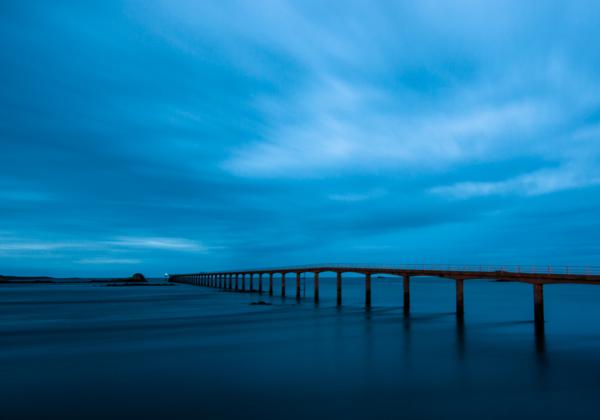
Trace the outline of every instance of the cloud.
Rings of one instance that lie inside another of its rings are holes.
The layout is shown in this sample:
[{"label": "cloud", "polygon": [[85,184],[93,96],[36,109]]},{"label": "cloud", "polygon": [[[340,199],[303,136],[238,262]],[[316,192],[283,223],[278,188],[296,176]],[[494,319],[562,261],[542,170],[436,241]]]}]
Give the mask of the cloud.
[{"label": "cloud", "polygon": [[35,191],[20,191],[11,190],[7,191],[0,191],[0,200],[8,202],[41,202],[51,200],[52,198],[48,193]]},{"label": "cloud", "polygon": [[121,258],[84,258],[86,259],[81,259],[76,262],[79,264],[99,265],[122,264],[126,265],[133,264],[141,264],[142,260],[137,259]]},{"label": "cloud", "polygon": [[402,109],[402,100],[386,90],[329,78],[316,83],[287,106],[298,111],[299,121],[274,120],[263,139],[232,150],[232,155],[221,164],[222,168],[235,175],[245,177],[266,177],[311,178],[325,177],[340,173],[373,173],[381,170],[431,172],[474,160],[492,160],[515,153],[524,154],[533,152],[535,143],[523,148],[522,139],[543,133],[559,119],[555,104],[533,98],[506,101],[502,103],[485,102],[484,98],[474,106],[466,104],[458,109],[437,109],[424,112]]},{"label": "cloud", "polygon": [[112,241],[106,243],[112,246],[136,249],[150,249],[174,251],[199,252],[206,252],[209,248],[198,242],[189,239],[181,238],[159,237],[134,237],[127,236],[123,237],[119,237]]},{"label": "cloud", "polygon": [[591,169],[570,165],[558,168],[545,169],[525,174],[497,182],[461,182],[450,185],[431,188],[430,193],[440,195],[454,199],[463,199],[496,195],[519,195],[532,196],[546,194],[571,189],[600,185],[600,168],[595,167]]},{"label": "cloud", "polygon": [[0,251],[50,251],[68,249],[93,249],[97,246],[92,242],[80,242],[76,241],[72,242],[54,242],[32,241],[11,241],[3,240],[0,244]]},{"label": "cloud", "polygon": [[160,250],[173,251],[196,252],[205,252],[211,249],[197,241],[184,238],[160,237],[137,237],[125,236],[115,238],[110,240],[68,241],[35,241],[21,240],[13,238],[4,238],[0,244],[0,251],[45,251],[68,250],[77,250],[81,251],[90,250],[113,250],[113,251],[126,249],[131,250]]},{"label": "cloud", "polygon": [[330,200],[336,201],[347,202],[358,202],[378,198],[385,196],[387,193],[387,191],[380,189],[375,189],[366,192],[360,193],[332,194],[328,196]]}]

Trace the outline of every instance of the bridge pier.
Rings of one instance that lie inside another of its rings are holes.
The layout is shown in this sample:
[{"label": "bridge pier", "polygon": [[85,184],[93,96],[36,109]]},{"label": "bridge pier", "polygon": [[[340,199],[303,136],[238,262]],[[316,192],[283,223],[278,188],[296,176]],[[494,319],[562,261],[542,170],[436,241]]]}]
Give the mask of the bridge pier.
[{"label": "bridge pier", "polygon": [[281,295],[284,299],[286,295],[286,291],[285,278],[286,274],[287,273],[283,272],[281,274]]},{"label": "bridge pier", "polygon": [[269,295],[272,296],[273,294],[273,272],[269,273]]},{"label": "bridge pier", "polygon": [[405,316],[408,316],[410,312],[410,276],[404,273],[403,278],[403,312]]},{"label": "bridge pier", "polygon": [[463,293],[464,279],[456,279],[456,316],[461,319],[464,317],[464,302]]},{"label": "bridge pier", "polygon": [[262,296],[263,290],[263,273],[259,273],[259,294],[261,294]]},{"label": "bridge pier", "polygon": [[228,289],[231,290],[233,289],[233,274],[230,273],[229,276],[229,282]]},{"label": "bridge pier", "polygon": [[242,274],[242,283],[241,290],[244,291],[246,290],[245,285],[245,274]]},{"label": "bridge pier", "polygon": [[249,287],[251,293],[252,292],[254,291],[253,286],[253,273],[250,273]]},{"label": "bridge pier", "polygon": [[315,304],[318,304],[319,302],[319,272],[315,272],[314,275],[314,300]]},{"label": "bridge pier", "polygon": [[235,291],[238,291],[239,289],[239,274],[236,273],[235,276]]},{"label": "bridge pier", "polygon": [[302,273],[298,272],[296,274],[296,300],[299,301],[300,301],[301,297],[301,290],[300,286],[301,280],[301,274]]},{"label": "bridge pier", "polygon": [[337,298],[336,302],[337,306],[341,306],[342,304],[342,274],[341,272],[337,272],[336,285],[336,292]]},{"label": "bridge pier", "polygon": [[533,283],[534,299],[534,314],[535,326],[536,330],[541,330],[544,326],[544,313],[543,290],[543,283]]},{"label": "bridge pier", "polygon": [[365,307],[368,309],[372,308],[371,307],[371,273],[366,273],[365,276]]}]

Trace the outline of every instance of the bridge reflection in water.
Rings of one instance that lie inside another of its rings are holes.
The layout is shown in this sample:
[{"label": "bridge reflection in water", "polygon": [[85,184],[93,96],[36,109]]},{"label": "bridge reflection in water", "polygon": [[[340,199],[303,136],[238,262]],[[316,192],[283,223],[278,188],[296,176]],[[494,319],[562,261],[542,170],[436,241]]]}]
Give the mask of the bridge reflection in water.
[{"label": "bridge reflection in water", "polygon": [[[403,287],[403,309],[405,316],[410,314],[410,281],[412,277],[438,277],[453,280],[456,286],[456,316],[461,326],[464,318],[464,280],[486,279],[511,282],[522,282],[532,284],[533,294],[533,309],[536,334],[543,347],[544,323],[544,308],[543,287],[547,284],[600,284],[600,267],[574,267],[570,266],[554,267],[546,267],[540,270],[535,267],[513,266],[472,266],[424,265],[381,266],[346,264],[320,264],[315,265],[209,272],[169,275],[169,281],[241,292],[254,292],[263,293],[263,282],[268,275],[268,292],[271,297],[274,293],[273,283],[275,277],[280,279],[281,288],[280,295],[286,298],[286,277],[295,275],[295,298],[301,301],[301,278],[303,274],[310,273],[314,274],[314,303],[319,304],[319,277],[321,273],[331,272],[336,274],[336,289],[337,305],[342,306],[342,274],[363,274],[365,278],[365,308],[370,310],[372,301],[371,284],[373,275],[388,275],[402,277]],[[259,287],[255,289],[254,279],[256,279]]]}]

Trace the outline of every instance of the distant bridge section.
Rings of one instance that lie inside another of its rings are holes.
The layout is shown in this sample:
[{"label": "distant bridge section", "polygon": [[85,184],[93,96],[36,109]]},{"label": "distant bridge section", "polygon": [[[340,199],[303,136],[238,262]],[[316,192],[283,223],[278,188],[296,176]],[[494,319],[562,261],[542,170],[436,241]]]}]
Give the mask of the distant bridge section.
[{"label": "distant bridge section", "polygon": [[[600,267],[570,266],[502,266],[480,265],[397,265],[322,264],[312,265],[195,273],[189,274],[176,274],[169,277],[169,281],[209,287],[214,287],[234,291],[263,293],[263,279],[268,277],[268,294],[273,295],[273,281],[275,276],[280,279],[282,297],[286,297],[286,276],[295,277],[295,293],[297,301],[301,299],[301,276],[306,273],[314,274],[314,303],[319,304],[319,275],[328,272],[335,273],[337,277],[337,306],[342,305],[343,273],[363,274],[365,278],[365,307],[370,310],[372,298],[371,288],[372,276],[377,275],[397,276],[403,281],[404,302],[403,309],[406,316],[410,311],[410,279],[414,277],[438,277],[453,280],[456,286],[456,315],[461,321],[464,316],[464,305],[463,286],[465,280],[484,279],[513,282],[525,282],[533,285],[534,315],[536,329],[543,329],[544,317],[543,285],[548,284],[600,284]],[[254,288],[256,278],[259,288]]]}]

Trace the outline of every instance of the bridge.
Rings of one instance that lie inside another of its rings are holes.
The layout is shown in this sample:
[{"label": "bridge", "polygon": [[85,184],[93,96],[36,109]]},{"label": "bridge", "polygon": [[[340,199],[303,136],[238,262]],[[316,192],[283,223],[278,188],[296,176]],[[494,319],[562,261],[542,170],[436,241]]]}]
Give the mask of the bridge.
[{"label": "bridge", "polygon": [[[544,319],[544,308],[543,287],[547,284],[600,284],[600,267],[581,267],[565,266],[555,267],[470,265],[466,266],[436,265],[418,265],[380,266],[349,264],[321,264],[316,265],[210,272],[169,275],[169,281],[209,287],[214,287],[232,291],[265,293],[263,282],[268,276],[268,294],[272,296],[274,292],[274,278],[280,279],[280,296],[286,297],[286,277],[290,275],[295,276],[295,298],[301,300],[301,275],[309,273],[314,274],[314,303],[319,304],[319,276],[323,273],[336,273],[337,305],[342,306],[343,273],[364,274],[365,308],[370,309],[372,303],[371,284],[373,275],[383,275],[396,276],[403,281],[403,311],[406,316],[410,311],[410,280],[414,277],[438,277],[454,281],[456,288],[456,315],[461,321],[464,316],[464,281],[482,279],[512,282],[522,282],[532,284],[533,292],[533,308],[536,330],[543,329]],[[257,279],[257,288],[254,287]]]}]

